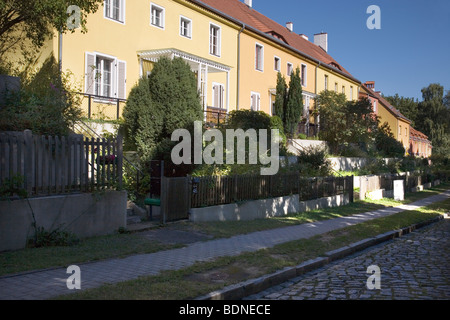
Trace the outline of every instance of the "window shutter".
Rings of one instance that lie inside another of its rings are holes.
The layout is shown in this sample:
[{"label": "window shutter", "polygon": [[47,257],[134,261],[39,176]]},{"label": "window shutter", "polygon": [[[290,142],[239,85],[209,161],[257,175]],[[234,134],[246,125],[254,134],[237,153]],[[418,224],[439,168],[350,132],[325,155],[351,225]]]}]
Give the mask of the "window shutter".
[{"label": "window shutter", "polygon": [[95,90],[95,70],[96,66],[95,63],[96,55],[92,53],[86,52],[85,55],[85,93],[88,94],[94,94]]},{"label": "window shutter", "polygon": [[124,61],[118,60],[118,77],[117,88],[118,98],[122,99],[126,99],[126,62]]}]

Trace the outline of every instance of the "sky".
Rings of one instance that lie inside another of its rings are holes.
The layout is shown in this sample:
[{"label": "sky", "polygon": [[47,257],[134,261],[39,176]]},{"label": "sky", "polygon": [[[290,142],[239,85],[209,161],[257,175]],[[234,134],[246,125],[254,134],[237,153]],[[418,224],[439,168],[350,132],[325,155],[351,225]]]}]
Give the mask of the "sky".
[{"label": "sky", "polygon": [[[303,0],[253,0],[253,8],[282,25],[289,21],[294,23],[294,32],[306,34],[311,42],[315,33],[328,32],[328,53],[357,79],[362,82],[375,81],[375,89],[388,97],[397,93],[401,96],[422,100],[421,89],[432,83],[440,83],[446,90],[450,90],[450,0],[344,0],[338,1],[332,0],[307,1]],[[371,4],[380,7],[380,29],[369,29],[366,22],[373,14],[366,11]]]}]

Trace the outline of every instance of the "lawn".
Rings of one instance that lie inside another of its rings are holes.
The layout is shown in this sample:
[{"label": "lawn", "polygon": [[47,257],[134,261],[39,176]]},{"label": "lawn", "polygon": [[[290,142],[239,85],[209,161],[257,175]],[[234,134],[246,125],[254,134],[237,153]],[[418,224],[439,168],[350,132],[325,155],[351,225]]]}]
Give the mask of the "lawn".
[{"label": "lawn", "polygon": [[[0,253],[0,275],[3,275],[46,268],[63,267],[74,264],[111,258],[123,257],[134,254],[149,253],[178,247],[182,245],[170,245],[143,237],[140,233],[125,233],[85,239],[73,246],[61,247],[51,247],[31,248],[20,250]],[[280,217],[250,221],[195,223],[184,221],[171,224],[171,228],[176,228],[180,230],[200,232],[211,235],[216,238],[229,237],[240,234],[276,228],[351,215],[375,210],[388,206],[394,206],[415,201],[419,199],[440,193],[450,188],[450,183],[441,185],[418,193],[408,193],[402,202],[386,199],[378,201],[357,201],[345,206],[311,211]]]},{"label": "lawn", "polygon": [[223,257],[211,262],[202,262],[181,270],[173,271],[166,271],[157,276],[148,276],[115,284],[109,284],[96,288],[58,297],[55,299],[84,300],[94,299],[99,300],[177,300],[192,299],[227,286],[277,271],[285,267],[294,266],[308,260],[322,255],[326,252],[389,231],[394,230],[427,220],[450,211],[450,199],[417,210],[405,211],[386,217],[376,219],[305,239],[284,243],[271,248],[232,257]]}]

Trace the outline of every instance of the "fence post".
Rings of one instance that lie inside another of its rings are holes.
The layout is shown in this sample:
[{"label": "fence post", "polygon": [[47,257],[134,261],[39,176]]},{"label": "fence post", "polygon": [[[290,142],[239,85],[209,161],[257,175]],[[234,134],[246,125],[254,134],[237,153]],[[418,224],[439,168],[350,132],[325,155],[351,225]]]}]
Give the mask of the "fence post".
[{"label": "fence post", "polygon": [[121,190],[122,190],[122,186],[123,168],[123,138],[121,134],[120,133],[117,137],[117,156],[118,160],[117,163],[118,185],[118,189]]},{"label": "fence post", "polygon": [[353,175],[348,178],[350,180],[349,183],[349,199],[350,203],[353,203],[354,201],[354,179]]},{"label": "fence post", "polygon": [[32,193],[33,169],[33,160],[34,158],[32,154],[33,150],[33,146],[32,131],[28,129],[24,131],[24,137],[25,151],[24,164],[25,186],[27,193],[29,197]]}]

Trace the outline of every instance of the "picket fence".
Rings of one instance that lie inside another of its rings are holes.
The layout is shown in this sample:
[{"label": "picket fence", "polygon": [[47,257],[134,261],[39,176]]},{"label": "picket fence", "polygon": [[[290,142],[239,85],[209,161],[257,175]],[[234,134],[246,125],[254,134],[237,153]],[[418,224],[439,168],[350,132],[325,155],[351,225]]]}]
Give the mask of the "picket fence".
[{"label": "picket fence", "polygon": [[353,176],[343,177],[329,177],[307,178],[303,177],[297,172],[293,173],[282,173],[270,176],[254,175],[218,176],[196,177],[191,178],[192,189],[191,200],[191,207],[194,208],[232,203],[251,200],[256,200],[298,194],[300,201],[304,201],[333,196],[346,193],[350,194],[351,201],[353,201]]},{"label": "picket fence", "polygon": [[122,187],[122,173],[123,151],[121,136],[115,139],[84,138],[80,135],[73,135],[66,137],[33,135],[29,129],[22,132],[0,132],[0,181],[4,190],[8,185],[26,190],[28,196],[38,196],[55,195],[76,192],[91,192],[97,190]]}]

